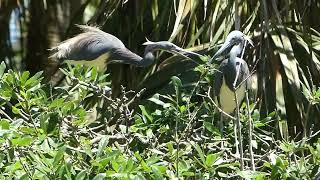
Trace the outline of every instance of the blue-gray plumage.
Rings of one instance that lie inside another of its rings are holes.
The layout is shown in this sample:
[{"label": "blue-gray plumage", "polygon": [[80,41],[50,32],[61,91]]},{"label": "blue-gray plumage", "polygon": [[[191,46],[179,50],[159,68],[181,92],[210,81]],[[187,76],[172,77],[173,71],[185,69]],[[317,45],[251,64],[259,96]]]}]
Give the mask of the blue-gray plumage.
[{"label": "blue-gray plumage", "polygon": [[[245,41],[248,41],[252,46],[252,41],[240,31],[232,31],[227,37],[225,42],[222,46],[210,60],[209,63],[211,64],[212,60],[216,58],[224,53],[229,53],[229,58],[222,61],[219,67],[219,71],[215,74],[214,83],[214,92],[215,98],[219,105],[221,109],[225,112],[229,114],[233,113],[236,107],[236,104],[234,96],[234,91],[236,91],[238,98],[238,103],[242,102],[245,96],[245,91],[249,88],[250,82],[249,73],[249,69],[247,63],[239,57],[241,54],[245,44]],[[239,86],[241,82],[241,86],[236,90],[235,88]],[[246,82],[242,83],[245,79],[247,78]],[[236,77],[237,77],[237,81],[235,82]],[[238,71],[238,77],[236,76]]]},{"label": "blue-gray plumage", "polygon": [[146,45],[144,56],[142,57],[132,52],[128,49],[125,46],[118,38],[110,34],[104,32],[97,28],[83,25],[78,25],[84,32],[59,44],[59,45],[51,49],[55,53],[51,56],[60,60],[70,60],[74,63],[77,63],[91,65],[103,66],[107,63],[112,62],[116,62],[126,64],[131,64],[137,66],[143,67],[151,65],[154,61],[155,57],[154,58],[153,52],[157,50],[162,50],[170,52],[179,55],[184,56],[193,55],[202,56],[198,54],[193,52],[187,51],[179,47],[174,44],[167,41],[152,42],[150,41],[145,42],[143,45]]}]

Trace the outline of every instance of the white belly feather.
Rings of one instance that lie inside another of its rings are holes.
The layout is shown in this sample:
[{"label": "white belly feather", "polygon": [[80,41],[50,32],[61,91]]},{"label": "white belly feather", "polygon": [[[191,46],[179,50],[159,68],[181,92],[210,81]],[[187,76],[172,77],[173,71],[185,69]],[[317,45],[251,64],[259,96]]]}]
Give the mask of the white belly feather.
[{"label": "white belly feather", "polygon": [[101,71],[105,69],[108,57],[110,56],[108,55],[110,54],[106,53],[104,54],[103,54],[97,58],[93,60],[67,60],[65,61],[71,63],[69,64],[80,65],[78,64],[83,65],[91,67],[97,67],[97,70]]},{"label": "white belly feather", "polygon": [[[229,114],[233,113],[236,107],[234,92],[229,89],[225,81],[225,78],[223,78],[222,86],[220,92],[220,99],[221,109],[224,111]],[[240,104],[244,98],[245,96],[245,83],[243,83],[237,90],[236,92],[239,105],[240,107]]]}]

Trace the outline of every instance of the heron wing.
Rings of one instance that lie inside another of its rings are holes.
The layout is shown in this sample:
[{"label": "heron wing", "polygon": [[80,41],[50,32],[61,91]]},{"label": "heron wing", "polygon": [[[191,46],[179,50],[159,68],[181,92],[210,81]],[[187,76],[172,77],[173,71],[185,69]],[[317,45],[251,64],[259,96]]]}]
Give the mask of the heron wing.
[{"label": "heron wing", "polygon": [[247,76],[251,75],[250,74],[250,73],[247,63],[242,59],[238,58],[237,61],[242,64],[241,65],[242,67],[240,68],[241,72],[240,71],[239,76],[238,80],[239,79],[237,83],[237,87],[240,83],[246,79],[245,85],[246,83],[246,88],[247,90],[250,86],[251,82],[251,78]]},{"label": "heron wing", "polygon": [[63,60],[92,60],[96,59],[102,55],[102,54],[109,53],[116,48],[125,48],[125,45],[116,37],[110,34],[104,32],[97,28],[88,26],[81,26],[80,27],[84,32],[59,44],[59,45],[51,49],[55,52],[51,57],[54,57]]},{"label": "heron wing", "polygon": [[225,70],[225,68],[227,64],[227,59],[223,61],[222,62],[220,65],[218,71],[219,69],[219,71],[215,73],[214,78],[214,96],[219,96],[220,92],[220,89],[222,85],[223,79],[223,73]]}]

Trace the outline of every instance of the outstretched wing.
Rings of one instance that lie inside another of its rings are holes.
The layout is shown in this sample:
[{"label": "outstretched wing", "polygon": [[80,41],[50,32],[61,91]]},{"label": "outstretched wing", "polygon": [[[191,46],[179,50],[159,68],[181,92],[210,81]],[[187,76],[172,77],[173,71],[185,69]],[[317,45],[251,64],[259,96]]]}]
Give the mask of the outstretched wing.
[{"label": "outstretched wing", "polygon": [[95,27],[86,26],[82,25],[78,25],[84,32],[59,44],[59,45],[51,49],[55,53],[50,57],[54,57],[61,60],[92,60],[96,59],[102,55],[106,53],[110,53],[114,49],[120,49],[125,48],[125,45],[116,37],[110,34],[106,33]]}]

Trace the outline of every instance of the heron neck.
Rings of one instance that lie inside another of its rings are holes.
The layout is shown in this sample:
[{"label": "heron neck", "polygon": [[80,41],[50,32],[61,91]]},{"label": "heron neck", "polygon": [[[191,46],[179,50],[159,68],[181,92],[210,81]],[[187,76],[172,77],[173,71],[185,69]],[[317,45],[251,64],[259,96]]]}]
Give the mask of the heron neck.
[{"label": "heron neck", "polygon": [[239,54],[240,56],[241,52],[242,48],[241,49],[241,44],[240,44],[233,47],[232,48],[230,52],[227,67],[228,65],[228,73],[227,82],[228,86],[232,89],[234,88],[233,85],[237,72],[237,59]]},{"label": "heron neck", "polygon": [[153,51],[150,49],[146,48],[145,52],[143,57],[141,57],[137,55],[133,58],[132,57],[128,63],[127,60],[123,61],[122,63],[134,65],[140,67],[146,67],[151,65],[152,64],[153,64],[155,58],[153,54]]},{"label": "heron neck", "polygon": [[147,46],[146,46],[143,58],[141,62],[141,65],[144,66],[148,66],[152,64],[153,64],[153,63],[155,59],[155,57],[153,53],[156,48],[154,45],[149,45]]},{"label": "heron neck", "polygon": [[237,45],[233,46],[230,52],[229,57],[228,64],[229,68],[231,67],[233,71],[236,71],[236,61],[237,57],[241,54],[242,48],[242,44]]},{"label": "heron neck", "polygon": [[145,67],[150,65],[153,64],[155,57],[156,56],[154,56],[152,51],[148,51],[150,52],[145,52],[143,59],[140,61],[140,65]]}]

